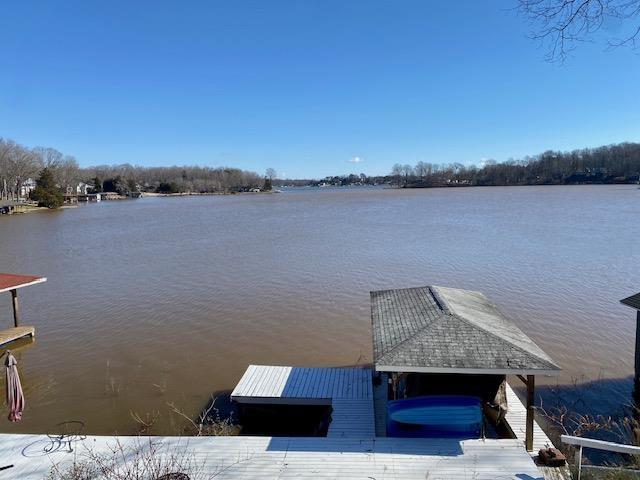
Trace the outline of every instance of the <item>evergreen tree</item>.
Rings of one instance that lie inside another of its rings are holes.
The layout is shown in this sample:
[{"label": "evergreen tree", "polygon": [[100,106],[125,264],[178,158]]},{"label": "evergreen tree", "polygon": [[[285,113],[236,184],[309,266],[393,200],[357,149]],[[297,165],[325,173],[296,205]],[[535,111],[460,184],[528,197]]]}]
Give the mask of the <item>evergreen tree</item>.
[{"label": "evergreen tree", "polygon": [[60,207],[64,203],[64,198],[59,188],[57,186],[53,174],[49,168],[45,167],[41,172],[36,184],[36,188],[32,191],[31,196],[33,200],[37,201],[39,206],[43,206],[52,209]]},{"label": "evergreen tree", "polygon": [[98,193],[102,192],[102,183],[98,177],[94,177],[93,182],[94,183],[93,188],[94,193]]}]

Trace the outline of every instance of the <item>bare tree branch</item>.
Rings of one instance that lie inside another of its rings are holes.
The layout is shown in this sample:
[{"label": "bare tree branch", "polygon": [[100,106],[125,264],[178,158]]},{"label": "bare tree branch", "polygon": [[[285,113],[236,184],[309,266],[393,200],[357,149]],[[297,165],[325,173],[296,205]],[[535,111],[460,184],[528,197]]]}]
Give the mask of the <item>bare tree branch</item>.
[{"label": "bare tree branch", "polygon": [[609,38],[606,43],[609,48],[624,46],[637,47],[636,41],[640,36],[640,0],[518,0],[518,9],[536,28],[529,34],[532,39],[537,40],[547,48],[546,60],[553,62],[563,62],[578,43],[594,41],[594,35],[608,22],[616,22],[628,29],[620,38]]}]

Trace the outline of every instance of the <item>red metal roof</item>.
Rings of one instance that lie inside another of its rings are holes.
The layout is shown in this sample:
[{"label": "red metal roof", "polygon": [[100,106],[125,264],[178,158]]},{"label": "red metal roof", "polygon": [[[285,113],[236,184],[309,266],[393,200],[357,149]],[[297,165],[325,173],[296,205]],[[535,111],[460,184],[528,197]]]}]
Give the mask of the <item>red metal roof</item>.
[{"label": "red metal roof", "polygon": [[0,292],[3,292],[23,287],[30,285],[44,282],[47,280],[46,277],[35,276],[31,275],[20,275],[16,274],[0,273]]}]

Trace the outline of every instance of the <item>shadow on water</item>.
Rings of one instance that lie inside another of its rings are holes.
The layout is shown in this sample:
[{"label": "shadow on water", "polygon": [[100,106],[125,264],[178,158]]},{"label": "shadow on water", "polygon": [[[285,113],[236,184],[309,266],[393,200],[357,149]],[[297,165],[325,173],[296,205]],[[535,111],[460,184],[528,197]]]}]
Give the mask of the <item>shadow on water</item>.
[{"label": "shadow on water", "polygon": [[[619,417],[631,415],[634,410],[634,405],[639,404],[640,398],[634,388],[633,376],[621,378],[574,381],[570,384],[558,385],[540,385],[536,387],[536,403],[545,407],[556,407],[563,405],[571,412],[584,415]],[[519,393],[524,392],[520,388]]]},{"label": "shadow on water", "polygon": [[[640,388],[634,384],[633,375],[623,378],[588,380],[577,380],[570,384],[554,385],[540,385],[536,387],[536,404],[539,409],[537,419],[555,443],[559,444],[559,435],[565,433],[571,435],[577,427],[583,430],[576,435],[625,444],[638,444],[638,438],[634,431],[635,427],[640,425]],[[584,455],[588,462],[595,464],[603,464],[607,463],[622,464],[629,462],[629,456],[585,448]],[[524,398],[524,389],[514,382],[513,386],[520,398]],[[561,415],[565,416],[564,424],[567,431],[557,425],[557,420]]]}]

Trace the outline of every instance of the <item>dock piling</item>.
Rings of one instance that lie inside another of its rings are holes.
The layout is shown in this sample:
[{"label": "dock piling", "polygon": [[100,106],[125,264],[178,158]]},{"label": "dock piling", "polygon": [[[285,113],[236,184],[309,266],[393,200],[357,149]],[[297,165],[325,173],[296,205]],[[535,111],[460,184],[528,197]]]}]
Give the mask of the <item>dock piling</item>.
[{"label": "dock piling", "polygon": [[19,326],[19,307],[17,293],[17,289],[13,289],[11,290],[10,290],[12,298],[13,314],[14,322],[14,326],[17,327]]}]

